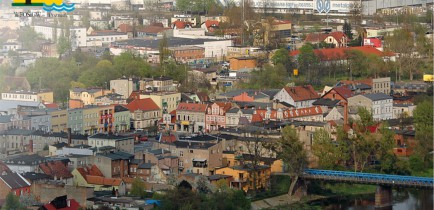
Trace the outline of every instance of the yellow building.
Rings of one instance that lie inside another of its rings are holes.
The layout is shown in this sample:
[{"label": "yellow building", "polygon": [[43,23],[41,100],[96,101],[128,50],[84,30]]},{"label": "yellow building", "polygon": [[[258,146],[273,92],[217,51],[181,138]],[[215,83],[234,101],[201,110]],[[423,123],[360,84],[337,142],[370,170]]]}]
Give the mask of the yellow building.
[{"label": "yellow building", "polygon": [[81,100],[83,103],[83,105],[94,105],[95,103],[95,98],[100,96],[105,95],[111,91],[100,88],[93,88],[89,89],[81,88],[74,88],[70,90],[70,100]]},{"label": "yellow building", "polygon": [[110,105],[108,106],[92,106],[84,108],[83,109],[83,129],[84,133],[90,134],[94,134],[98,132],[106,132],[113,131],[114,127],[114,106]]},{"label": "yellow building", "polygon": [[242,190],[246,191],[254,189],[254,173],[256,174],[256,189],[268,189],[270,184],[271,169],[270,166],[264,165],[258,165],[256,173],[253,169],[253,166],[250,164],[245,164],[243,165],[220,168],[215,170],[215,174],[229,175],[232,176],[232,180],[230,182],[230,187],[233,188]]},{"label": "yellow building", "polygon": [[68,119],[67,115],[67,111],[66,109],[64,110],[57,110],[50,112],[51,116],[52,133],[53,132],[62,132],[62,131],[66,132],[67,130],[67,123]]},{"label": "yellow building", "polygon": [[151,98],[160,109],[161,109],[163,114],[172,112],[174,109],[175,111],[181,99],[181,94],[176,92],[152,92],[148,93],[144,92],[146,93],[141,93],[139,97],[140,99]]}]

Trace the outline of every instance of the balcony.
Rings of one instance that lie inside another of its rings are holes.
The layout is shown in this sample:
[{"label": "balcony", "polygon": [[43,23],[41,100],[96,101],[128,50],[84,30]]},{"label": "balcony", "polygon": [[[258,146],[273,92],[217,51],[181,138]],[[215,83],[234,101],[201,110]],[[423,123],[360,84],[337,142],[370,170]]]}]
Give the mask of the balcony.
[{"label": "balcony", "polygon": [[192,125],[196,122],[192,120],[191,121],[183,120],[182,120],[176,120],[176,124],[187,125]]},{"label": "balcony", "polygon": [[209,167],[207,165],[207,160],[205,159],[193,159],[193,167],[198,168],[205,168]]}]

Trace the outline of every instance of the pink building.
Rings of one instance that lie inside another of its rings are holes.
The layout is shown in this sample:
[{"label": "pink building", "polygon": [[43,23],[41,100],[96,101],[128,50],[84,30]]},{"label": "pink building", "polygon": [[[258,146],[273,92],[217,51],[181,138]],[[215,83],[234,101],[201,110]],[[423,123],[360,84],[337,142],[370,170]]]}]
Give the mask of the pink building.
[{"label": "pink building", "polygon": [[232,107],[231,103],[227,102],[216,102],[209,106],[208,106],[206,114],[206,131],[209,132],[214,130],[218,130],[220,128],[225,128],[226,126],[226,116],[225,118],[226,112]]}]

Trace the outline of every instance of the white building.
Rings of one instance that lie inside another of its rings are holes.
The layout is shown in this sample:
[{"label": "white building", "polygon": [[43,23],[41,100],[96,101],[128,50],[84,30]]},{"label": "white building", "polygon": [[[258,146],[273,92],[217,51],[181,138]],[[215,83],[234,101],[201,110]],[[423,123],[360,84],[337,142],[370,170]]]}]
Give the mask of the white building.
[{"label": "white building", "polygon": [[280,102],[285,102],[295,107],[296,108],[307,108],[313,106],[312,104],[316,101],[319,97],[318,93],[315,91],[311,85],[306,85],[308,86],[303,86],[285,87],[281,90],[274,96],[273,100],[277,100]]},{"label": "white building", "polygon": [[89,46],[93,43],[100,43],[104,45],[107,45],[114,41],[122,40],[126,40],[128,39],[128,35],[125,33],[118,32],[112,31],[114,32],[97,32],[91,35],[88,35],[86,41],[87,44],[90,44],[87,46]]},{"label": "white building", "polygon": [[393,107],[393,118],[396,119],[397,119],[404,116],[409,117],[413,117],[413,113],[415,108],[416,108],[416,105],[410,104],[394,104]]},{"label": "white building", "polygon": [[1,99],[5,100],[24,101],[42,102],[44,101],[49,103],[53,103],[53,92],[51,91],[43,91],[39,92],[35,91],[26,91],[22,90],[20,91],[13,91],[5,92],[1,93]]},{"label": "white building", "polygon": [[[86,46],[86,36],[87,38],[86,32],[86,28],[78,27],[72,27],[74,28],[70,28],[70,35],[69,39],[70,39],[72,45],[72,49],[74,50],[78,47],[81,47]],[[55,35],[57,40],[62,34],[62,29],[60,28],[56,28],[52,26],[48,25],[34,25],[33,28],[37,33],[42,34],[43,38],[54,41]],[[68,30],[68,29],[64,29],[64,30]]]},{"label": "white building", "polygon": [[372,115],[374,120],[383,120],[392,119],[393,117],[393,97],[390,96],[383,93],[374,93],[372,94],[358,95],[348,98],[348,106],[353,107],[363,107],[370,111]]},{"label": "white building", "polygon": [[206,41],[203,46],[205,49],[205,57],[208,58],[215,58],[219,59],[225,56],[227,56],[228,50],[227,52],[228,47],[232,46],[233,45],[232,40],[220,40],[216,41]]},{"label": "white building", "polygon": [[132,154],[134,154],[134,138],[132,137],[128,137],[109,134],[98,133],[98,134],[93,135],[88,137],[88,145],[92,147],[96,147],[99,151],[114,149],[126,152]]}]

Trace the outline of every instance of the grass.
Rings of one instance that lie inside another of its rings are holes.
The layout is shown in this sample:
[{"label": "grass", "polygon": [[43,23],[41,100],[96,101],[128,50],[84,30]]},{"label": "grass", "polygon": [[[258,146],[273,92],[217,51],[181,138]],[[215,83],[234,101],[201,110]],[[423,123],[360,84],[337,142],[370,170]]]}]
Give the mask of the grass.
[{"label": "grass", "polygon": [[412,176],[428,177],[434,177],[434,168],[430,168],[424,171],[412,171]]},{"label": "grass", "polygon": [[330,190],[333,194],[338,195],[354,195],[361,194],[374,193],[376,189],[376,186],[372,185],[353,184],[337,183],[332,184],[330,183],[326,183],[325,185],[324,183],[324,188]]}]

